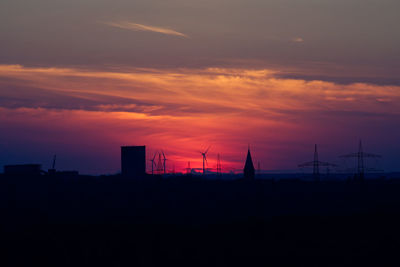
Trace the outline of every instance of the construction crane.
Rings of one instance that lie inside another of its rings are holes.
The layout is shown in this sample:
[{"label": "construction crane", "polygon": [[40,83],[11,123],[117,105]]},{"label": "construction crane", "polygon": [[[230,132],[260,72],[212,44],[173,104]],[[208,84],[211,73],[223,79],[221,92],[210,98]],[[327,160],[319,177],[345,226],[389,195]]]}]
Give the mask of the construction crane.
[{"label": "construction crane", "polygon": [[352,153],[340,156],[340,157],[345,158],[357,158],[357,177],[361,182],[364,178],[365,172],[365,158],[381,158],[381,156],[376,154],[369,153],[363,152],[362,143],[362,142],[360,139],[359,144],[358,152],[354,153]]},{"label": "construction crane", "polygon": [[328,166],[337,167],[337,165],[326,162],[319,161],[317,148],[317,144],[315,144],[314,155],[314,160],[310,162],[306,162],[302,164],[299,164],[298,167],[313,167],[313,177],[315,181],[320,181],[320,166],[323,166],[330,167]]},{"label": "construction crane", "polygon": [[56,155],[55,154],[53,158],[52,169],[56,170],[55,169],[56,159]]},{"label": "construction crane", "polygon": [[48,170],[48,174],[51,175],[55,175],[56,173],[55,167],[56,163],[56,155],[54,155],[52,163],[52,168]]}]

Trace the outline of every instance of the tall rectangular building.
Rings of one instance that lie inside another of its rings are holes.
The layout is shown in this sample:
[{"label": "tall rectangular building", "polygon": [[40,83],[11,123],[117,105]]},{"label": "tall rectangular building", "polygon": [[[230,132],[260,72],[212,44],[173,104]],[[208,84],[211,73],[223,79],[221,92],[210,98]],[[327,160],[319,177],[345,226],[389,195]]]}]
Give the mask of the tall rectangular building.
[{"label": "tall rectangular building", "polygon": [[140,178],[145,176],[146,168],[146,163],[145,146],[121,146],[121,171],[123,177]]}]

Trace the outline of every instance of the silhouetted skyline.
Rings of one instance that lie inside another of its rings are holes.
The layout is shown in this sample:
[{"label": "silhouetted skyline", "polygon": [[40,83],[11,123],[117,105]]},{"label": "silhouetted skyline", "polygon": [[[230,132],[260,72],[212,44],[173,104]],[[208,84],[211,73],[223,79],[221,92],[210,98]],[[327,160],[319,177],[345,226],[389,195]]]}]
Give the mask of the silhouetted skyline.
[{"label": "silhouetted skyline", "polygon": [[[387,172],[383,169],[378,168],[382,165],[376,160],[382,158],[380,155],[363,152],[361,139],[357,152],[344,155],[338,157],[344,159],[355,159],[355,164],[355,168],[349,167],[348,162],[342,162],[342,164],[335,164],[319,161],[317,146],[315,143],[314,157],[314,161],[303,163],[298,165],[299,169],[295,171],[280,170],[282,171],[261,170],[259,161],[258,163],[257,176],[250,150],[250,144],[248,147],[243,170],[234,169],[230,167],[222,167],[220,154],[218,152],[215,167],[211,167],[213,163],[209,164],[207,155],[211,147],[210,145],[205,151],[198,151],[201,155],[203,164],[202,168],[192,168],[189,160],[187,166],[183,171],[175,169],[175,163],[171,162],[169,167],[167,164],[168,159],[163,150],[156,151],[152,157],[148,158],[146,150],[146,146],[121,146],[120,160],[121,168],[119,172],[111,175],[116,175],[126,178],[142,179],[150,178],[156,175],[160,178],[162,176],[175,178],[182,175],[201,175],[208,178],[213,177],[218,179],[223,178],[233,179],[242,178],[250,181],[256,179],[280,179],[286,176],[286,178],[304,179],[309,180],[308,171],[304,172],[305,168],[312,167],[312,181],[319,182],[321,179],[322,168],[325,168],[326,174],[322,175],[325,180],[333,180],[354,179],[362,182],[366,176],[374,179],[391,178],[399,173],[391,171]],[[4,165],[4,175],[32,175],[59,176],[63,177],[68,176],[79,176],[79,170],[58,170],[55,168],[57,155],[54,155],[51,167],[47,169],[40,164],[20,164]],[[366,160],[371,158],[376,161],[372,164]],[[354,164],[353,160],[350,160],[350,167]],[[99,175],[110,175],[109,173],[103,173]],[[150,169],[147,163],[150,162]]]}]

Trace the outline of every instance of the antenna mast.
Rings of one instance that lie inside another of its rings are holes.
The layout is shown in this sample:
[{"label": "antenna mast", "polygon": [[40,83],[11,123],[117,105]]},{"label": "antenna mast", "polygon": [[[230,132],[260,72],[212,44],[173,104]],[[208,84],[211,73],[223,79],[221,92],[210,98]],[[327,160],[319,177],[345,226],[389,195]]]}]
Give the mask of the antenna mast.
[{"label": "antenna mast", "polygon": [[190,161],[188,161],[188,164],[186,169],[187,175],[190,175],[191,173]]}]

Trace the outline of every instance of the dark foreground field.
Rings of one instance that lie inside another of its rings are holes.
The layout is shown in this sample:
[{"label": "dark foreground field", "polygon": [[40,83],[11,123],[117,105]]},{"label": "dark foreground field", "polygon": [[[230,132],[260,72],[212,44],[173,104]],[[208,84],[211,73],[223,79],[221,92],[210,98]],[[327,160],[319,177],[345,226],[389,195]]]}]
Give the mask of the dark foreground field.
[{"label": "dark foreground field", "polygon": [[62,179],[54,177],[0,177],[0,206],[1,210],[0,233],[0,266],[233,266],[400,266],[400,181],[368,181],[363,183],[329,182],[316,183],[295,181],[278,182],[266,181],[203,181],[180,178],[161,181],[139,181],[127,180],[116,177]]}]

